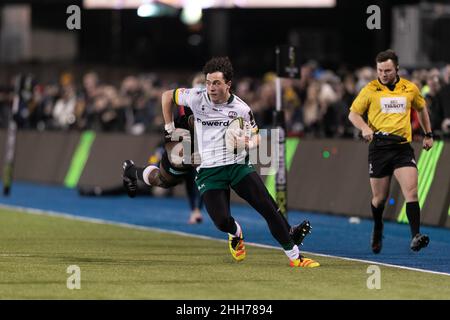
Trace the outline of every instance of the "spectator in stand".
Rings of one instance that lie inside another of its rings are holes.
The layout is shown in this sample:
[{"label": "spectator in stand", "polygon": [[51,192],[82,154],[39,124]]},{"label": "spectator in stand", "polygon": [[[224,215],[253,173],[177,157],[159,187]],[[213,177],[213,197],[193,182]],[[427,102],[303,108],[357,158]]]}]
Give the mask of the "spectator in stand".
[{"label": "spectator in stand", "polygon": [[288,135],[298,135],[303,129],[302,119],[301,114],[301,103],[300,98],[295,88],[295,83],[299,80],[293,79],[282,79],[282,87],[283,93],[282,100],[282,104],[285,116],[285,120],[287,132]]},{"label": "spectator in stand", "polygon": [[436,103],[433,110],[433,119],[437,126],[436,128],[439,132],[445,138],[450,138],[450,64],[448,64],[444,70],[443,74],[444,82],[445,83],[437,94],[435,99]]},{"label": "spectator in stand", "polygon": [[339,86],[340,80],[332,71],[326,70],[321,74],[319,79],[321,86],[319,94],[320,118],[320,136],[332,137],[336,133],[337,129],[337,115],[334,106],[334,104],[338,102],[339,97],[337,91]]},{"label": "spectator in stand", "polygon": [[79,128],[88,129],[94,129],[94,123],[96,120],[95,102],[96,98],[100,92],[99,85],[99,81],[97,73],[90,71],[83,76],[83,83],[81,91],[79,95],[82,102],[80,106],[77,110],[77,114],[79,119],[78,124]]},{"label": "spectator in stand", "polygon": [[[422,89],[422,93],[429,107],[430,117],[432,127],[439,131],[439,128],[442,121],[441,116],[439,109],[439,104],[437,100],[437,96],[441,88],[442,84],[442,80],[440,76],[440,73],[438,69],[433,69],[428,72],[426,85]],[[415,131],[413,127],[413,134],[421,133]]]},{"label": "spectator in stand", "polygon": [[255,118],[255,121],[259,123],[261,128],[268,128],[272,127],[273,121],[273,111],[275,110],[276,104],[275,76],[274,73],[267,73],[264,77],[263,83],[254,89],[257,92],[256,97],[252,106]]},{"label": "spectator in stand", "polygon": [[62,88],[62,93],[61,97],[57,100],[55,104],[52,112],[53,120],[53,128],[66,130],[72,125],[74,124],[76,119],[75,114],[75,109],[77,102],[77,98],[74,86],[72,84],[68,84]]}]

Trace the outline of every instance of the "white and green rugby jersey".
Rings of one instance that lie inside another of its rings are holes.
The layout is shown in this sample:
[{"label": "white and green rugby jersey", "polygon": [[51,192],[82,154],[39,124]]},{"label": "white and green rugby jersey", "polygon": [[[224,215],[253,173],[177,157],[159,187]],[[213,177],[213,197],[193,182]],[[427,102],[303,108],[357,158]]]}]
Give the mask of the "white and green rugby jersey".
[{"label": "white and green rugby jersey", "polygon": [[191,88],[191,89],[180,88],[175,90],[173,99],[176,104],[190,107],[195,118],[195,129],[198,145],[198,149],[201,156],[201,164],[198,168],[209,168],[227,165],[237,163],[244,163],[246,155],[245,152],[235,155],[226,149],[225,140],[225,134],[230,122],[237,117],[241,117],[251,125],[253,133],[259,132],[253,114],[249,106],[238,97],[232,94],[227,102],[222,104],[214,104],[210,99],[207,93],[206,89]]}]

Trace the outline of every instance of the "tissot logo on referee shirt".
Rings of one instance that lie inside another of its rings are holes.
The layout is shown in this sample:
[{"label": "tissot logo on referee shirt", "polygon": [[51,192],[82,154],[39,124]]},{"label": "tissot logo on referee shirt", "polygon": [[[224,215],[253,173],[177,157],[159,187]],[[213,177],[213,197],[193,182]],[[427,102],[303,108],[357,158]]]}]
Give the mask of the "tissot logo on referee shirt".
[{"label": "tissot logo on referee shirt", "polygon": [[381,98],[380,99],[381,111],[384,113],[405,113],[407,104],[406,97],[383,97]]}]

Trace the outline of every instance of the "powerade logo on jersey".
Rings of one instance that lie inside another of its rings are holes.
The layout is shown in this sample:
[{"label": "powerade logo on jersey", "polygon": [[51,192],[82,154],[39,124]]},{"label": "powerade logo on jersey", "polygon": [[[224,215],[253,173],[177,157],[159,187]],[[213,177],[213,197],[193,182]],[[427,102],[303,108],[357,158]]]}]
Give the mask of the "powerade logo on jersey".
[{"label": "powerade logo on jersey", "polygon": [[203,120],[199,118],[197,118],[197,122],[200,123],[205,126],[222,126],[226,127],[229,126],[229,122],[227,119],[227,121],[209,120]]}]

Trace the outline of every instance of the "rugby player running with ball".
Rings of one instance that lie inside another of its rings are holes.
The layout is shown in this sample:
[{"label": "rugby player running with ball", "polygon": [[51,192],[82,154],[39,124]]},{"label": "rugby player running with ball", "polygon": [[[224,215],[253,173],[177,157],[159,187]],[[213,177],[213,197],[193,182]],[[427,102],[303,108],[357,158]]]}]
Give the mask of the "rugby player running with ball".
[{"label": "rugby player running with ball", "polygon": [[[215,57],[206,63],[203,69],[206,79],[206,89],[179,89],[165,91],[162,96],[162,106],[166,135],[171,135],[175,130],[173,115],[173,103],[190,107],[194,115],[195,130],[201,161],[196,179],[197,186],[203,197],[204,203],[209,215],[218,229],[229,234],[229,249],[235,261],[242,261],[246,255],[243,233],[241,226],[232,216],[230,210],[230,186],[242,198],[261,214],[266,221],[273,236],[282,247],[289,260],[292,267],[318,267],[319,263],[300,254],[298,246],[306,235],[304,223],[292,228],[280,212],[275,202],[267,190],[262,180],[248,159],[246,152],[235,154],[226,147],[231,143],[244,144],[246,150],[256,148],[259,142],[258,128],[256,124],[250,107],[238,97],[230,92],[233,70],[232,65],[228,57]],[[251,136],[246,138],[242,132],[226,135],[228,125],[234,118],[242,117],[250,128]],[[231,139],[235,141],[224,141]]]}]

